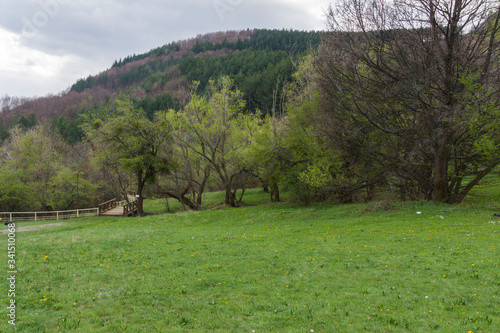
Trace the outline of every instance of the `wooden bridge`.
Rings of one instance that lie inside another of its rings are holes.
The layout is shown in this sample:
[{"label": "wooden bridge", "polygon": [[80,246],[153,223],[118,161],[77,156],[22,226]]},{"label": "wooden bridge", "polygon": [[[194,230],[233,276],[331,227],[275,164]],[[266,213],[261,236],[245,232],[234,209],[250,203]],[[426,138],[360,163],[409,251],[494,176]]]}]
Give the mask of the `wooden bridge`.
[{"label": "wooden bridge", "polygon": [[99,205],[99,216],[132,216],[137,214],[137,201],[135,197],[130,197],[129,202],[125,201],[118,202],[116,198],[103,203]]}]

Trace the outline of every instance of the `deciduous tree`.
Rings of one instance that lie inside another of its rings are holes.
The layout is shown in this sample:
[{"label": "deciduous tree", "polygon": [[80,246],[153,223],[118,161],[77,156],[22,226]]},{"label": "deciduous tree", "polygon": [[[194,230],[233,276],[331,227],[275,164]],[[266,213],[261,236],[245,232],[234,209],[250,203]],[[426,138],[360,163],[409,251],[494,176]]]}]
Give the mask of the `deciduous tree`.
[{"label": "deciduous tree", "polygon": [[352,146],[361,147],[366,162],[380,172],[385,171],[388,177],[419,191],[427,199],[442,202],[460,202],[472,188],[500,162],[499,70],[498,66],[500,17],[498,2],[486,0],[418,0],[414,1],[400,0],[345,0],[329,10],[328,20],[331,30],[325,37],[317,64],[324,101],[322,108],[331,135],[346,154]]},{"label": "deciduous tree", "polygon": [[234,178],[246,171],[245,154],[252,141],[252,136],[258,125],[259,121],[256,115],[243,113],[245,103],[242,99],[241,92],[233,88],[233,81],[227,77],[223,77],[218,80],[210,80],[207,95],[203,96],[193,93],[189,102],[183,111],[169,110],[168,119],[175,119],[177,131],[176,140],[193,153],[201,157],[211,168],[217,176],[219,181],[226,193],[225,203],[234,207],[237,203],[235,190],[232,189]]},{"label": "deciduous tree", "polygon": [[87,136],[95,148],[97,161],[102,165],[113,165],[134,175],[136,182],[136,193],[138,197],[138,208],[140,216],[144,214],[142,205],[144,188],[147,183],[154,183],[158,174],[169,171],[170,156],[172,145],[170,126],[165,119],[156,119],[152,121],[148,119],[142,109],[136,109],[130,101],[117,100],[116,103],[114,116],[109,118],[89,120],[84,127]]}]

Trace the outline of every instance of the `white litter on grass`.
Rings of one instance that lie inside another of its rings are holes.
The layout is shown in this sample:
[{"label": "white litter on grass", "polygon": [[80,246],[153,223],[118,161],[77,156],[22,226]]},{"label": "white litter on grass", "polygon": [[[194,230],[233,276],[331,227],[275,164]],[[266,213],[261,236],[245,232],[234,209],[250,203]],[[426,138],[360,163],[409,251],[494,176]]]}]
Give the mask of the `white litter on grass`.
[{"label": "white litter on grass", "polygon": [[423,212],[418,211],[415,213],[419,215]]}]

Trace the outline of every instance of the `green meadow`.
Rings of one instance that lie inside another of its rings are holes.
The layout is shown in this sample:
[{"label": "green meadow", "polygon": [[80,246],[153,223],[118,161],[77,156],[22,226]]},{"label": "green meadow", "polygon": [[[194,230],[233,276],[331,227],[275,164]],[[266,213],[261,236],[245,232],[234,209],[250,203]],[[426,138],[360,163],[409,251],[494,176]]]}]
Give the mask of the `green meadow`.
[{"label": "green meadow", "polygon": [[[488,183],[460,207],[425,202],[301,205],[287,202],[267,205],[268,196],[259,190],[247,191],[244,207],[230,208],[220,205],[221,193],[207,195],[209,210],[152,215],[142,218],[85,218],[70,220],[55,227],[16,233],[16,332],[334,332],[500,332],[500,291],[499,248],[500,218],[492,216],[498,198]],[[7,310],[9,285],[5,277],[0,284],[3,302],[0,332],[14,332],[13,326],[8,324]],[[149,199],[145,211],[160,213],[166,209],[165,201]],[[5,253],[3,266],[7,267],[7,236],[3,233],[0,237]],[[180,209],[171,202],[170,210]]]}]

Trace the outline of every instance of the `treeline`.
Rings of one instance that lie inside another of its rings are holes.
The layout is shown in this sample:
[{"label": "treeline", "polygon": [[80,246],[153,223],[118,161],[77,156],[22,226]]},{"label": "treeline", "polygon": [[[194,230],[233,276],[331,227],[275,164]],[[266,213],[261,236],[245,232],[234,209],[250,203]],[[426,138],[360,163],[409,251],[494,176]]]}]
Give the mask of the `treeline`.
[{"label": "treeline", "polygon": [[[321,41],[322,32],[310,32],[290,30],[273,30],[257,29],[248,34],[218,41],[221,37],[217,34],[207,40],[201,37],[195,41],[188,53],[183,53],[182,57],[172,55],[182,49],[178,43],[174,43],[152,50],[145,54],[129,56],[114,63],[112,68],[119,69],[126,65],[142,60],[148,62],[133,66],[125,71],[113,72],[109,71],[96,76],[90,76],[85,79],[79,79],[69,90],[80,93],[88,89],[99,87],[110,90],[122,90],[135,85],[141,87],[147,94],[151,93],[153,85],[157,82],[162,88],[173,78],[166,72],[170,68],[177,65],[188,82],[195,81],[200,81],[202,90],[207,84],[209,79],[213,77],[228,75],[233,78],[248,102],[248,108],[253,111],[259,109],[267,113],[270,109],[269,105],[273,98],[274,90],[278,90],[278,97],[281,97],[281,91],[284,82],[289,81],[293,68],[291,59],[317,47]],[[199,56],[200,52],[226,50],[227,55]]]},{"label": "treeline", "polygon": [[204,91],[207,86],[210,79],[224,76],[228,76],[234,80],[235,84],[242,93],[247,103],[247,109],[253,112],[260,110],[265,114],[270,113],[273,104],[273,100],[276,92],[278,102],[282,95],[282,91],[285,84],[290,81],[292,75],[295,70],[290,55],[283,51],[274,51],[270,52],[264,51],[248,50],[237,53],[233,53],[220,57],[190,57],[185,59],[179,66],[181,72],[190,82],[195,81],[200,82],[199,89]]},{"label": "treeline", "polygon": [[0,123],[0,143],[1,143],[7,139],[8,139],[10,135],[9,131],[13,128],[18,127],[22,129],[23,130],[27,130],[32,128],[39,124],[39,122],[35,114],[31,114],[27,117],[23,116],[19,117],[12,122],[9,127],[7,127]]},{"label": "treeline", "polygon": [[171,94],[167,93],[155,97],[151,97],[147,96],[141,99],[133,98],[132,101],[135,108],[143,110],[145,114],[148,119],[153,120],[155,113],[161,110],[167,110],[172,109],[179,110],[181,107],[181,103],[178,98],[173,97]]},{"label": "treeline", "polygon": [[311,32],[291,30],[278,30],[256,29],[251,38],[243,39],[239,39],[235,42],[231,42],[226,39],[222,42],[202,41],[197,41],[191,50],[196,54],[208,51],[213,51],[225,49],[236,50],[240,51],[250,49],[270,52],[279,51],[284,51],[293,54],[301,54],[310,48],[314,49],[320,44],[322,32]]},{"label": "treeline", "polygon": [[135,84],[139,84],[148,79],[150,80],[158,78],[163,86],[173,78],[167,73],[164,72],[169,68],[179,63],[180,61],[173,58],[166,60],[159,58],[148,62],[145,64],[134,67],[127,71],[116,75],[105,73],[95,76],[89,76],[85,79],[79,79],[69,90],[80,93],[87,89],[88,89],[100,86],[106,89],[118,90],[123,89]]},{"label": "treeline", "polygon": [[[286,116],[274,116],[249,113],[242,92],[236,88],[231,78],[225,76],[210,81],[202,92],[195,82],[188,101],[177,110],[167,107],[176,101],[168,97],[135,101],[124,96],[114,101],[109,100],[102,105],[95,104],[79,115],[77,129],[63,117],[54,120],[49,124],[40,124],[30,128],[13,127],[9,139],[2,143],[0,177],[0,209],[6,211],[67,209],[75,207],[76,180],[79,176],[80,208],[96,205],[101,200],[126,194],[130,189],[134,189],[142,201],[143,196],[169,197],[177,200],[187,209],[199,209],[203,204],[203,193],[209,190],[223,190],[226,194],[225,204],[236,206],[242,202],[245,188],[260,183],[270,192],[272,201],[279,201],[280,188],[285,187],[297,194],[297,198],[308,202],[314,199],[317,184],[317,172],[324,172],[323,168],[311,169],[310,164],[328,160],[332,155],[320,145],[313,126],[304,126],[304,119],[310,119],[309,109],[293,106],[297,98],[295,92],[300,82],[286,84],[284,93],[291,103]],[[69,143],[73,135],[80,135],[82,130],[85,141]],[[144,111],[157,109],[153,114]]]},{"label": "treeline", "polygon": [[136,61],[145,59],[149,57],[160,57],[163,55],[168,55],[172,52],[177,52],[180,50],[180,46],[177,43],[173,42],[169,44],[161,47],[153,49],[146,53],[138,55],[135,54],[131,56],[128,56],[123,59],[115,60],[112,66],[112,68],[118,67],[119,68],[125,65]]},{"label": "treeline", "polygon": [[159,110],[151,120],[142,109],[137,108],[131,100],[117,100],[112,110],[101,109],[99,113],[90,115],[83,126],[87,138],[94,148],[94,163],[114,174],[123,192],[127,189],[123,184],[132,182],[139,197],[139,208],[145,195],[153,195],[177,199],[185,208],[198,209],[203,205],[203,193],[209,189],[218,189],[226,192],[225,203],[234,207],[241,203],[246,186],[260,182],[271,192],[272,200],[279,200],[279,186],[287,186],[308,197],[312,194],[307,185],[309,181],[301,178],[311,160],[303,157],[316,158],[316,154],[322,154],[320,147],[314,145],[316,134],[312,131],[305,135],[300,123],[295,120],[297,110],[291,110],[288,119],[248,113],[242,92],[234,86],[234,81],[225,76],[215,80],[210,80],[204,91],[200,91],[195,82],[188,103],[180,110]]},{"label": "treeline", "polygon": [[[62,115],[54,118],[48,123],[48,130],[54,134],[59,135],[64,142],[68,144],[75,144],[82,141],[84,132],[80,129],[81,119],[77,118],[73,120],[68,119],[66,116]],[[35,114],[32,114],[27,117],[22,116],[17,120],[13,122],[7,127],[1,124],[0,125],[0,145],[11,137],[11,133],[16,130],[27,131],[41,125]]]},{"label": "treeline", "polygon": [[85,170],[85,174],[79,179],[80,208],[87,207],[93,207],[104,197],[109,196],[109,192],[101,185],[106,183],[105,175],[96,170],[89,164],[91,151],[91,147],[85,144],[79,144],[69,145],[46,125],[37,125],[29,129],[18,127],[11,129],[9,139],[3,142],[0,152],[0,211],[22,211],[59,210],[76,208],[77,170]]},{"label": "treeline", "polygon": [[[95,101],[89,100],[85,102],[71,118],[64,115],[54,117],[49,121],[40,121],[35,114],[31,113],[28,117],[23,116],[17,117],[8,127],[0,123],[0,144],[9,139],[11,130],[18,128],[23,131],[29,130],[41,124],[47,125],[49,130],[54,134],[58,136],[66,143],[72,145],[81,142],[84,138],[84,133],[81,127],[84,121],[89,115],[101,113],[103,109],[109,109],[112,101],[108,98],[102,104]],[[142,109],[149,119],[153,119],[154,115],[158,110],[181,109],[181,103],[178,98],[173,97],[171,93],[167,93],[151,97],[147,96],[142,98],[137,98],[133,97],[131,100],[136,108]]]},{"label": "treeline", "polygon": [[[196,54],[208,51],[214,51],[226,49],[236,51],[240,51],[248,49],[267,51],[283,51],[295,54],[301,54],[310,48],[315,49],[321,42],[321,37],[324,32],[289,30],[285,29],[279,30],[255,29],[251,31],[250,36],[245,38],[237,38],[236,42],[233,38],[224,38],[222,42],[210,40],[204,40],[203,36],[197,38],[191,48],[191,51]],[[119,68],[127,64],[152,57],[159,57],[180,51],[182,46],[179,43],[173,42],[167,45],[153,49],[146,53],[137,55],[135,54],[113,62],[112,68]]]},{"label": "treeline", "polygon": [[[30,211],[75,209],[77,204],[75,195],[78,187],[80,208],[96,207],[99,203],[115,196],[120,196],[123,192],[117,190],[119,184],[132,190],[133,175],[125,175],[124,171],[106,168],[96,164],[94,154],[97,147],[91,145],[84,130],[86,125],[98,117],[105,119],[114,119],[117,115],[117,102],[108,98],[103,104],[89,101],[72,121],[65,116],[55,117],[50,121],[40,122],[33,113],[28,117],[20,117],[8,127],[0,126],[2,137],[0,141],[0,211]],[[134,99],[129,101],[133,107],[142,112],[147,120],[154,118],[155,112],[179,106],[179,102],[168,93],[154,98]]]},{"label": "treeline", "polygon": [[[491,59],[500,54],[500,40],[493,38],[500,27],[500,12],[491,12],[487,6],[471,8],[471,3],[465,3],[455,18],[441,12],[427,22],[429,29],[406,29],[409,23],[420,25],[427,9],[422,2],[393,5],[390,1],[375,15],[366,15],[361,6],[345,0],[329,12],[328,22],[333,32],[322,36],[322,45],[317,51],[294,59],[294,65],[287,52],[249,49],[219,57],[186,57],[178,68],[191,82],[181,101],[170,95],[134,99],[124,92],[99,103],[90,101],[78,113],[78,129],[82,131],[83,142],[68,144],[72,129],[63,118],[48,124],[23,129],[21,123],[10,129],[10,137],[2,143],[0,170],[0,209],[24,209],[35,206],[45,209],[73,206],[75,171],[84,170],[88,181],[87,202],[122,195],[133,187],[139,196],[139,207],[145,195],[177,199],[185,209],[198,209],[203,206],[203,193],[209,190],[224,190],[226,205],[237,206],[243,202],[245,188],[259,183],[269,192],[271,201],[279,201],[282,189],[290,190],[294,200],[307,203],[328,200],[345,203],[361,200],[375,200],[380,195],[408,200],[428,200],[453,204],[460,203],[483,178],[498,169],[500,162],[500,96],[499,65]],[[364,26],[381,26],[390,22],[390,31],[398,31],[398,39],[391,39],[382,31],[365,31]],[[454,33],[458,22],[471,22],[467,34]],[[411,21],[407,15],[416,12],[422,14]],[[351,26],[338,24],[340,18]],[[446,18],[437,23],[435,17]]]}]

